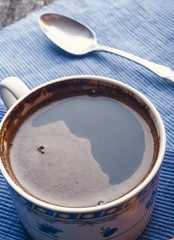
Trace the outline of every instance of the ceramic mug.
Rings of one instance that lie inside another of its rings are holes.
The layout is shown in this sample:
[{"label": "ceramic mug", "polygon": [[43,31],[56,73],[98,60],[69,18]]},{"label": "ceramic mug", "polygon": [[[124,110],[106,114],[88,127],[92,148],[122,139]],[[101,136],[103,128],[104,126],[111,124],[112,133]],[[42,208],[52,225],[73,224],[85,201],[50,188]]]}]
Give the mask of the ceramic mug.
[{"label": "ceramic mug", "polygon": [[[84,240],[95,239],[93,240],[107,239],[132,240],[137,238],[144,230],[151,216],[155,200],[161,165],[164,157],[166,140],[164,125],[158,112],[151,102],[142,94],[133,88],[125,84],[115,80],[104,77],[92,76],[72,76],[54,80],[37,87],[33,90],[29,90],[27,86],[18,78],[10,77],[2,81],[0,85],[0,92],[4,102],[9,109],[1,123],[1,136],[0,140],[1,156],[0,168],[6,180],[20,219],[27,231],[33,239],[38,240],[58,239],[61,240]],[[154,123],[158,135],[159,147],[157,154],[156,160],[151,170],[144,180],[133,189],[123,196],[108,203],[91,207],[82,207],[78,208],[57,206],[40,200],[24,191],[15,181],[9,169],[9,165],[6,161],[5,154],[5,142],[11,125],[7,123],[13,120],[17,121],[16,112],[20,112],[20,108],[25,111],[32,110],[33,105],[37,104],[49,95],[53,93],[61,85],[64,89],[64,84],[69,86],[83,83],[83,85],[94,81],[98,83],[112,86],[114,88],[123,90],[124,94],[133,96],[138,102],[142,104],[149,113]]]}]

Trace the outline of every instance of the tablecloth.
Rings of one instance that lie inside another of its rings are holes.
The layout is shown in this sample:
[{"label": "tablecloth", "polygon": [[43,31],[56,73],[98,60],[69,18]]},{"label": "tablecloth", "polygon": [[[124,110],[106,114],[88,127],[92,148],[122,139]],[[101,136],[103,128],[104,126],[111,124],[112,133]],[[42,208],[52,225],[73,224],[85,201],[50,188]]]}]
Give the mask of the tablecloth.
[{"label": "tablecloth", "polygon": [[[84,56],[74,56],[64,52],[50,41],[42,32],[39,27],[38,21],[39,17],[42,13],[52,12],[62,14],[77,19],[89,26],[95,31],[100,44],[107,45],[132,53],[141,57],[174,69],[174,4],[173,0],[159,0],[155,1],[151,0],[119,0],[115,1],[111,0],[80,0],[59,0],[50,5],[44,7],[40,10],[32,13],[25,18],[7,27],[0,31],[0,80],[10,76],[16,76],[23,80],[26,85],[31,89],[45,82],[64,76],[83,74],[98,75],[113,78],[130,85],[138,90],[148,97],[158,110],[164,122],[167,136],[167,141],[166,152],[163,163],[154,211],[150,221],[146,229],[138,240],[143,240],[147,239],[152,240],[169,239],[174,237],[174,84],[166,79],[162,79],[152,72],[144,67],[119,56],[104,52],[94,52]],[[27,234],[22,225],[18,217],[12,200],[7,189],[4,178],[0,172],[0,240],[27,240],[31,239]],[[7,111],[1,99],[0,100],[0,121]]]}]

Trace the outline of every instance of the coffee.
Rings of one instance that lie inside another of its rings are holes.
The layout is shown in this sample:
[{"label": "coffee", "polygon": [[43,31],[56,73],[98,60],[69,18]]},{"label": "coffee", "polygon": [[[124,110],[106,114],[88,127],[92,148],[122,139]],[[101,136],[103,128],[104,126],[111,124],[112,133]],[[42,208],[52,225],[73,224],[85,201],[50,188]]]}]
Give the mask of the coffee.
[{"label": "coffee", "polygon": [[131,96],[124,102],[119,92],[120,97],[113,97],[107,87],[99,95],[96,89],[91,88],[91,94],[82,92],[77,94],[73,92],[70,97],[62,96],[47,103],[43,101],[30,113],[24,114],[24,120],[14,128],[14,138],[11,139],[11,146],[9,146],[9,156],[11,168],[16,180],[25,191],[44,201],[57,205],[69,207],[81,207],[96,206],[97,204],[110,202],[122,196],[137,186],[148,173],[154,163],[156,147],[154,143],[156,135],[155,129],[147,113],[143,114],[145,110]]}]

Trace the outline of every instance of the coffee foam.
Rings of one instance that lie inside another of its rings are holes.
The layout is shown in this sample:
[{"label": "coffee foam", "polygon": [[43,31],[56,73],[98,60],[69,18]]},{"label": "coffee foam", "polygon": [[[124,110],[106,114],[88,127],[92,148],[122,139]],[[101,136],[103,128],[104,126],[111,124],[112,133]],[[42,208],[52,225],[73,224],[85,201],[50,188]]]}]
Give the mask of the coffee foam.
[{"label": "coffee foam", "polygon": [[[93,199],[93,192],[102,190],[104,188],[108,187],[109,180],[106,174],[102,172],[99,164],[95,160],[92,155],[90,142],[86,139],[79,138],[71,133],[63,121],[58,121],[58,122],[50,124],[50,126],[44,126],[34,129],[27,134],[27,138],[32,140],[33,150],[30,143],[29,149],[26,145],[27,139],[24,139],[22,146],[19,138],[18,140],[18,133],[14,141],[15,149],[13,152],[13,147],[10,155],[12,168],[19,182],[23,182],[23,187],[25,188],[34,195],[40,196],[47,201],[55,204],[66,205],[70,202],[70,204],[75,204],[79,205],[84,197],[85,199],[90,193]],[[37,150],[37,146],[41,145],[44,140],[44,154]],[[28,154],[30,159],[26,162],[23,160],[28,158]],[[20,152],[20,155],[16,156],[16,152]],[[90,172],[90,177],[88,180],[88,175]],[[23,126],[25,129],[25,121]],[[19,151],[22,147],[23,151]],[[83,189],[83,194],[80,190]],[[38,181],[40,186],[38,188]],[[67,198],[68,203],[65,202]],[[24,173],[21,175],[21,171]]]},{"label": "coffee foam", "polygon": [[[133,175],[128,179],[120,184],[112,185],[109,184],[109,177],[101,169],[100,165],[94,158],[91,151],[91,145],[88,139],[78,137],[71,132],[64,121],[60,121],[36,128],[31,128],[28,132],[28,124],[32,125],[32,119],[30,116],[21,126],[14,139],[13,145],[15,146],[13,152],[13,147],[11,148],[10,155],[12,169],[17,179],[28,192],[37,197],[45,201],[56,205],[65,206],[78,207],[95,206],[99,201],[103,201],[105,203],[118,198],[125,194],[137,185],[141,181],[145,174],[142,177],[142,172],[147,173],[151,166],[152,161],[146,161],[146,159],[153,159],[153,139],[149,128],[146,122],[133,110],[131,110],[141,124],[144,130],[146,147],[142,163]],[[43,153],[37,149],[42,145],[44,146]],[[40,110],[34,114],[39,114]],[[21,131],[22,135],[18,138]],[[30,141],[30,144],[25,144]],[[21,136],[23,140],[21,141]]]}]

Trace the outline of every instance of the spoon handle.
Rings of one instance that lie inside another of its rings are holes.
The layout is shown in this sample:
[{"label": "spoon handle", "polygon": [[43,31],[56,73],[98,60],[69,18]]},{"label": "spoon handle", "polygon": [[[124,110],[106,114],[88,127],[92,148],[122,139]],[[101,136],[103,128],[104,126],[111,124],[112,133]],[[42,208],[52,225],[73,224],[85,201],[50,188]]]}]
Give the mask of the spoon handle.
[{"label": "spoon handle", "polygon": [[94,51],[105,51],[116,54],[131,60],[144,66],[152,71],[158,75],[163,78],[165,78],[173,82],[174,82],[174,71],[167,67],[159,64],[154,63],[150,61],[146,60],[142,58],[126,52],[110,47],[99,45],[98,44]]}]

